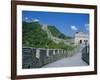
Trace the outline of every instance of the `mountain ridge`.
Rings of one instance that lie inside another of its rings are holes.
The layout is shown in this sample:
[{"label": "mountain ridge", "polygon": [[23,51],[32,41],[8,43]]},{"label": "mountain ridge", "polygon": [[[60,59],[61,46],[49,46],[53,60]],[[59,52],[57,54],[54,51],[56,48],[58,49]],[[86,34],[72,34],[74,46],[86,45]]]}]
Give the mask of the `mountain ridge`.
[{"label": "mountain ridge", "polygon": [[[44,48],[42,47],[47,48],[56,48],[67,49],[69,49],[67,48],[72,49],[72,46],[68,45],[64,45],[66,44],[62,41],[58,43],[56,43],[56,42],[52,40],[51,35],[49,38],[47,32],[42,29],[44,27],[38,22],[32,22],[28,23],[26,22],[22,22],[22,26],[23,30],[22,28],[23,31],[22,38],[23,36],[22,41],[23,46],[33,47],[40,48]],[[60,38],[55,37],[51,34],[53,33],[48,33],[52,35],[52,37],[60,40]]]}]

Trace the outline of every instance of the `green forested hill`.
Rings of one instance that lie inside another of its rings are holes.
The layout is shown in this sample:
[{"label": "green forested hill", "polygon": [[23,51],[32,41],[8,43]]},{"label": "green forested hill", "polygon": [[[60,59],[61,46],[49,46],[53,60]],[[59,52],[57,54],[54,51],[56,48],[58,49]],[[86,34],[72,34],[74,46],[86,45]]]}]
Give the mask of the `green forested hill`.
[{"label": "green forested hill", "polygon": [[[51,43],[55,44],[49,39],[48,38],[48,37],[46,33],[46,32],[41,29],[41,26],[38,22],[30,23],[23,22],[23,36],[22,34],[23,38],[23,42],[22,40],[23,44],[23,46],[36,47],[36,48],[39,47],[39,48],[42,47],[49,47],[47,45],[53,44]],[[50,43],[51,44],[49,44],[49,43]]]},{"label": "green forested hill", "polygon": [[49,24],[48,28],[52,34],[53,36],[63,39],[70,39],[72,37],[66,36],[58,30],[55,26],[50,26]]},{"label": "green forested hill", "polygon": [[[74,48],[68,45],[66,45],[62,42],[58,44],[54,43],[51,39],[49,39],[47,34],[44,30],[43,31],[41,27],[42,27],[38,22],[26,23],[28,22],[22,22],[22,33],[23,31],[22,36],[22,43],[23,47],[28,47],[43,48],[55,48],[68,49],[66,50],[70,49],[69,50]],[[57,32],[52,30],[54,32],[56,32],[54,34]],[[56,34],[57,36],[59,35],[57,34]],[[65,39],[65,36],[64,37]]]}]

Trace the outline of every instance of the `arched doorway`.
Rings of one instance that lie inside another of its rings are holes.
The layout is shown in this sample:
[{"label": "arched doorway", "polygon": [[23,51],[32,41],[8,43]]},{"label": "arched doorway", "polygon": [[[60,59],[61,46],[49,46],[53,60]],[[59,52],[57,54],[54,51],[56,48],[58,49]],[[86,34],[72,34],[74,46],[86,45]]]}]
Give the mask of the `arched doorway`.
[{"label": "arched doorway", "polygon": [[82,40],[80,40],[80,45],[82,42]]}]

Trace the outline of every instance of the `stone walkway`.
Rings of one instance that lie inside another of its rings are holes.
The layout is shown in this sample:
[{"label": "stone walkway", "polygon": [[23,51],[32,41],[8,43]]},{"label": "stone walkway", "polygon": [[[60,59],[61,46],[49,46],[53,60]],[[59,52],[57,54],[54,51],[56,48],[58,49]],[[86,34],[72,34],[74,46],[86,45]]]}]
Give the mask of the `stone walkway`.
[{"label": "stone walkway", "polygon": [[60,60],[54,62],[46,65],[44,66],[43,67],[43,68],[52,67],[65,67],[78,66],[87,66],[88,64],[84,62],[81,58],[82,54],[81,50],[83,49],[81,48],[80,47],[80,51],[73,56],[71,57],[64,58]]}]

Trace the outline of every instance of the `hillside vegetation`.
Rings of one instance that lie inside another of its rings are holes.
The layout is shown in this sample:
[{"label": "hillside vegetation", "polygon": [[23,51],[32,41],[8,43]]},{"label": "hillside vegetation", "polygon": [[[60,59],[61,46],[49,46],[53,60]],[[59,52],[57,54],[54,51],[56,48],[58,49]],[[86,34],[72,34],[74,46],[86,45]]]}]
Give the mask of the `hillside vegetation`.
[{"label": "hillside vegetation", "polygon": [[48,28],[52,34],[53,36],[63,39],[71,39],[71,37],[67,36],[66,36],[58,30],[55,26],[50,26],[49,24]]},{"label": "hillside vegetation", "polygon": [[[49,39],[47,34],[44,30],[43,31],[41,27],[43,27],[37,22],[28,23],[26,22],[22,22],[22,31],[23,29],[22,34],[22,46],[24,47],[28,47],[43,48],[58,48],[62,49],[71,50],[73,49],[73,47],[69,45],[66,45],[62,42],[58,44],[54,43],[50,38]],[[49,26],[49,28],[52,34],[55,36],[60,38],[65,39],[70,38],[68,37],[67,37],[56,29],[56,28],[52,26],[53,27]]]}]

